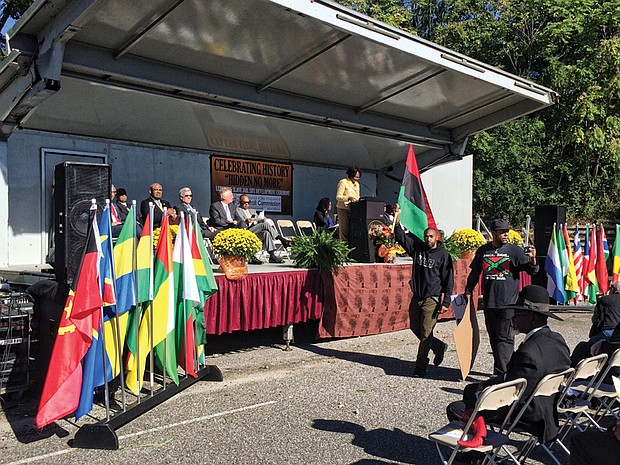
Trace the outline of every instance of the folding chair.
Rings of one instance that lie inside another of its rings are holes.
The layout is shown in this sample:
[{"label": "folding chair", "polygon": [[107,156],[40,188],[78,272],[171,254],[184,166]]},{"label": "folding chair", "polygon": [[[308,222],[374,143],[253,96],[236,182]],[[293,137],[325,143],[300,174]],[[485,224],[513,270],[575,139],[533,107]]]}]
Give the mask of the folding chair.
[{"label": "folding chair", "polygon": [[[278,232],[280,236],[291,241],[294,237],[298,237],[299,235],[292,220],[278,219],[276,223]],[[286,247],[282,246],[283,250],[290,259],[290,255]]]},{"label": "folding chair", "polygon": [[[485,454],[485,463],[497,464],[494,459],[499,448],[508,442],[506,431],[508,421],[523,393],[527,383],[523,377],[515,380],[487,387],[480,393],[473,412],[466,423],[454,420],[447,425],[429,435],[429,439],[435,443],[441,460],[444,465],[451,465],[459,452],[476,451]],[[505,420],[498,431],[488,431],[486,439],[482,446],[475,448],[468,448],[458,445],[458,439],[471,439],[471,434],[467,435],[474,420],[480,412],[497,410],[503,407],[510,407]],[[448,458],[442,453],[441,445],[453,450]],[[518,465],[517,461],[513,458],[514,463]]]},{"label": "folding chair", "polygon": [[[523,404],[521,408],[515,417],[511,422],[506,434],[509,438],[513,433],[527,437],[526,441],[522,448],[512,453],[508,450],[507,445],[503,445],[496,452],[503,450],[506,454],[519,463],[524,463],[527,458],[536,446],[540,445],[555,462],[558,465],[562,465],[547,445],[543,443],[539,443],[538,438],[533,434],[525,430],[519,422],[531,402],[538,397],[549,397],[558,395],[562,396],[572,379],[575,371],[573,367],[559,373],[547,375],[541,379],[533,391]],[[493,459],[497,458],[494,455]]]},{"label": "folding chair", "polygon": [[[591,415],[586,409],[583,413],[588,419],[587,426],[591,423],[601,431],[605,429],[599,423],[605,415],[609,414],[613,416],[615,421],[619,421],[620,417],[617,411],[618,407],[615,405],[620,401],[614,385],[610,383],[604,383],[613,368],[620,368],[620,349],[617,349],[608,359],[604,369],[600,372],[595,382],[590,384],[591,388],[588,389],[587,401],[591,403],[593,398],[598,399],[598,406],[594,414]],[[579,384],[572,388],[581,391],[582,385]]]},{"label": "folding chair", "polygon": [[301,235],[309,236],[313,234],[316,230],[316,228],[313,222],[306,220],[297,220],[296,223],[297,229]]},{"label": "folding chair", "polygon": [[580,432],[586,430],[577,423],[581,415],[589,409],[591,393],[607,360],[607,354],[601,354],[599,355],[587,358],[578,363],[571,378],[568,382],[566,388],[561,394],[558,400],[558,405],[557,409],[561,424],[560,430],[555,441],[548,445],[543,447],[548,453],[553,446],[557,443],[566,453],[570,453],[563,441],[571,430],[573,428],[577,428]]},{"label": "folding chair", "polygon": [[[274,237],[273,240],[275,247],[275,253],[280,253],[280,255],[290,259],[290,256],[287,250],[282,243],[277,237]],[[268,259],[269,255],[268,251],[263,248],[256,254],[257,258],[262,259]],[[266,218],[266,222],[273,226],[280,235],[280,231],[279,229],[271,218]]]}]

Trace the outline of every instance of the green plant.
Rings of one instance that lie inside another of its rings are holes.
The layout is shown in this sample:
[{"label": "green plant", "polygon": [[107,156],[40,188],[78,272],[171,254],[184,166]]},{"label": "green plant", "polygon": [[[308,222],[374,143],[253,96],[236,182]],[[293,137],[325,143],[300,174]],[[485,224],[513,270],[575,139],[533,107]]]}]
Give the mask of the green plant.
[{"label": "green plant", "polygon": [[321,271],[330,271],[337,273],[342,266],[352,260],[347,256],[351,250],[344,242],[335,237],[330,233],[323,231],[317,231],[309,236],[296,237],[292,239],[291,253],[294,257],[294,266],[302,268],[317,268]]},{"label": "green plant", "polygon": [[217,255],[228,255],[243,256],[248,260],[252,258],[256,253],[262,249],[262,243],[259,238],[255,234],[248,230],[239,228],[232,228],[219,232],[212,241],[212,251]]},{"label": "green plant", "polygon": [[486,241],[482,235],[473,229],[469,228],[465,228],[453,232],[451,236],[447,238],[443,241],[444,247],[454,261],[460,258],[464,252],[474,252],[477,248],[486,243]]}]

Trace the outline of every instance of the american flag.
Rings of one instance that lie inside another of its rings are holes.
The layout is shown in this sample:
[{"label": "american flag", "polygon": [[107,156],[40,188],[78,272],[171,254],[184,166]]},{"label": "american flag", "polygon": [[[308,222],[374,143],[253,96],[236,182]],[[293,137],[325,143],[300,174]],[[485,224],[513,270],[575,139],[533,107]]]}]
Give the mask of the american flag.
[{"label": "american flag", "polygon": [[582,295],[584,291],[583,280],[583,259],[581,247],[579,228],[577,223],[574,234],[573,249],[573,257],[576,273],[577,278],[579,285],[579,292],[577,296],[577,300],[579,301],[583,300]]}]

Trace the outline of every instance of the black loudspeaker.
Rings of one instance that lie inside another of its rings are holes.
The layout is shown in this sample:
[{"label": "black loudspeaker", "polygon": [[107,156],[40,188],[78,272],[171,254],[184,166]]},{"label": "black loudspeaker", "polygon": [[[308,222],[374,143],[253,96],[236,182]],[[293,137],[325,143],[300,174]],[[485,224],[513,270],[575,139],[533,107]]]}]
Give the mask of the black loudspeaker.
[{"label": "black loudspeaker", "polygon": [[105,205],[105,199],[109,198],[111,167],[106,164],[98,164],[66,162],[55,166],[54,188],[55,246],[55,260],[54,267],[57,280],[61,282],[72,283],[79,266],[84,247],[89,224],[91,199],[96,199],[100,209]]},{"label": "black loudspeaker", "polygon": [[566,222],[566,207],[554,205],[540,205],[535,207],[534,228],[534,244],[536,248],[537,256],[537,260],[539,267],[539,272],[532,276],[532,284],[536,284],[541,286],[546,287],[547,279],[545,268],[545,260],[551,238],[554,222],[558,225],[562,224]]},{"label": "black loudspeaker", "polygon": [[381,199],[373,197],[365,197],[356,202],[350,204],[351,208],[349,215],[349,223],[348,246],[355,249],[350,253],[350,257],[354,260],[361,263],[375,263],[375,250],[374,245],[368,234],[368,227],[371,222],[375,220],[385,222],[384,213],[385,202]]},{"label": "black loudspeaker", "polygon": [[558,225],[562,224],[566,222],[566,207],[554,205],[540,205],[535,207],[534,230],[534,242],[537,252],[537,256],[545,257],[547,252],[554,223]]}]

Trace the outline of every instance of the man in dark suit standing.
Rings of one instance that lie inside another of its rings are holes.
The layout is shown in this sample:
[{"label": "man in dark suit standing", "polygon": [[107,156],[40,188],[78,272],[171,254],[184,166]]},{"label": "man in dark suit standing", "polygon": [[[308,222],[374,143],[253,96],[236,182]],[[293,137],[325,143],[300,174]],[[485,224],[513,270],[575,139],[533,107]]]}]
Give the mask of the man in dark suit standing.
[{"label": "man in dark suit standing", "polygon": [[150,197],[141,201],[140,207],[141,221],[143,225],[149,213],[149,202],[154,203],[153,222],[153,229],[160,227],[163,215],[168,211],[172,219],[176,220],[176,214],[169,201],[162,199],[163,189],[159,183],[153,183],[149,188]]},{"label": "man in dark suit standing", "polygon": [[196,208],[191,205],[193,197],[192,190],[188,187],[183,187],[179,192],[180,203],[174,207],[174,208],[179,218],[182,211],[185,215],[185,217],[191,217],[194,222],[194,214],[196,214],[196,221],[204,238],[213,239],[217,233],[216,229],[207,225]]},{"label": "man in dark suit standing", "polygon": [[231,187],[222,187],[219,191],[220,200],[211,205],[209,211],[209,219],[208,224],[219,231],[225,229],[238,226],[238,222],[234,217],[235,213],[232,204],[234,197]]},{"label": "man in dark suit standing", "polygon": [[[474,407],[478,392],[491,385],[524,377],[528,383],[522,398],[522,403],[531,395],[539,381],[546,375],[565,371],[570,365],[569,349],[563,337],[550,329],[547,325],[548,316],[560,320],[562,319],[549,312],[549,299],[546,289],[536,285],[524,286],[517,303],[508,307],[514,310],[513,325],[521,333],[526,334],[525,339],[514,353],[507,366],[506,373],[477,384],[471,384],[465,387],[462,401],[448,404],[447,413],[449,420],[459,419],[466,410]],[[533,399],[521,418],[520,423],[525,430],[537,436],[540,442],[545,443],[555,438],[558,434],[556,397],[538,397]],[[485,412],[485,418],[501,423],[508,409],[502,409],[494,412]]]}]

